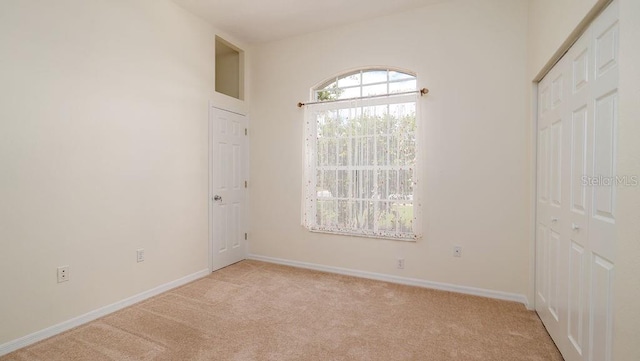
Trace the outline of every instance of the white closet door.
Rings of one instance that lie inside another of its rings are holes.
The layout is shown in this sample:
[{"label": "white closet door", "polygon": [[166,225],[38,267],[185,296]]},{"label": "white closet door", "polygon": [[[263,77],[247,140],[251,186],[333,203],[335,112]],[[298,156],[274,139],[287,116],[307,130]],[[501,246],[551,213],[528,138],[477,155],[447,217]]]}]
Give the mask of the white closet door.
[{"label": "white closet door", "polygon": [[590,118],[593,113],[593,105],[590,101],[591,96],[590,87],[593,69],[590,28],[579,40],[565,56],[569,61],[568,68],[571,72],[571,96],[569,102],[570,121],[569,126],[569,166],[567,170],[567,185],[570,198],[567,211],[568,222],[570,226],[566,230],[568,252],[567,267],[568,280],[567,289],[567,322],[566,344],[564,348],[565,360],[582,360],[585,353],[589,331],[588,326],[588,264],[588,234],[589,230],[588,211],[591,207],[591,198],[588,194],[589,188],[584,182],[589,174],[589,168],[588,163],[592,129]]},{"label": "white closet door", "polygon": [[567,144],[569,124],[568,109],[570,76],[567,64],[567,59],[563,58],[547,75],[539,85],[538,148],[538,189],[537,212],[537,276],[536,309],[553,339],[561,338],[567,326],[561,321],[566,318],[566,308],[563,301],[567,290],[562,286],[567,283],[563,260],[567,258],[564,237],[567,219],[563,215],[569,199],[565,183],[567,158],[569,151]]},{"label": "white closet door", "polygon": [[608,361],[612,359],[612,277],[614,268],[616,159],[617,126],[618,44],[617,2],[615,0],[594,22],[570,50],[539,84],[538,137],[538,175],[536,257],[536,310],[566,360]]},{"label": "white closet door", "polygon": [[615,239],[616,207],[615,203],[616,189],[616,155],[618,108],[618,53],[619,35],[617,2],[614,2],[592,25],[592,40],[594,68],[593,72],[594,78],[591,99],[593,106],[591,141],[588,150],[589,173],[600,184],[587,188],[591,198],[591,207],[589,211],[589,223],[588,242],[590,278],[590,295],[589,320],[590,326],[588,360],[610,361],[612,357],[612,335],[613,321],[612,286],[615,257]]}]

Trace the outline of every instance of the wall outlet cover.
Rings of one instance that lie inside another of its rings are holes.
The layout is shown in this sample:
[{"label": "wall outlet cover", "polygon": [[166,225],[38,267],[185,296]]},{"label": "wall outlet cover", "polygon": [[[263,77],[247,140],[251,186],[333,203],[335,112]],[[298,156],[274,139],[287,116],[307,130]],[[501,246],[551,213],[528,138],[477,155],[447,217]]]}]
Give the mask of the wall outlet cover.
[{"label": "wall outlet cover", "polygon": [[69,281],[70,275],[69,269],[70,269],[68,265],[64,266],[61,266],[57,268],[57,282],[60,283]]}]

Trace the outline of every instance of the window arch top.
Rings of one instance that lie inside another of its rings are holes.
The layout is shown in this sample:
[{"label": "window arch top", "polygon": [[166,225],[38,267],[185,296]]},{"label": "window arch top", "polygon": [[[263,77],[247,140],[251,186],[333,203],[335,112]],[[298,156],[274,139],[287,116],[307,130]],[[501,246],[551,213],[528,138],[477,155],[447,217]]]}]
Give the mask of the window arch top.
[{"label": "window arch top", "polygon": [[398,70],[383,68],[367,68],[346,73],[330,79],[322,83],[313,90],[313,100],[318,101],[341,100],[355,98],[400,93],[412,91],[417,91],[417,83],[415,74]]}]

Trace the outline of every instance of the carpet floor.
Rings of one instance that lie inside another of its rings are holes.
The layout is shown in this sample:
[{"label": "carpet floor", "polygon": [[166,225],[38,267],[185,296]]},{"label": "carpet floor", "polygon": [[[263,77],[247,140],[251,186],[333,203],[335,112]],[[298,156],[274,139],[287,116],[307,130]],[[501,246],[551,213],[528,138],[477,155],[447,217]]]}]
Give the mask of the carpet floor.
[{"label": "carpet floor", "polygon": [[215,272],[206,277],[0,358],[0,361],[143,360],[243,360],[364,360],[368,361],[421,360],[471,360],[540,361],[563,360],[536,314],[521,304],[288,267],[253,261],[244,261]]}]

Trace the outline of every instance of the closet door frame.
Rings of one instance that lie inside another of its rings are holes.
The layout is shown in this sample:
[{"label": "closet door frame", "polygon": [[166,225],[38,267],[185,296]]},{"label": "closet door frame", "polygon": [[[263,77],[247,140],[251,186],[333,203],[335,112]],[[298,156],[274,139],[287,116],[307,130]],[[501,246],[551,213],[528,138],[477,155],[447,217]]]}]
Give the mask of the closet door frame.
[{"label": "closet door frame", "polygon": [[[616,179],[618,61],[618,1],[603,1],[603,7],[584,26],[576,41],[570,43],[557,62],[553,63],[534,85],[533,155],[534,163],[532,263],[533,271],[532,308],[536,310],[567,361],[612,360],[613,326],[613,293],[612,284],[615,261],[615,202],[616,184],[594,184],[590,182],[603,177],[610,180]],[[554,165],[560,175],[561,193],[554,198]],[[556,122],[561,124],[560,144],[554,145],[553,126]],[[552,235],[555,226],[558,249],[552,258]],[[553,276],[557,282],[555,295],[550,287]],[[558,215],[554,213],[554,199],[560,200],[560,194],[562,201],[557,203]],[[561,156],[554,159],[554,149],[561,149]],[[556,88],[562,88],[559,98],[553,95]],[[552,267],[548,262],[555,262],[557,267]],[[563,160],[558,166],[557,159]]]}]

